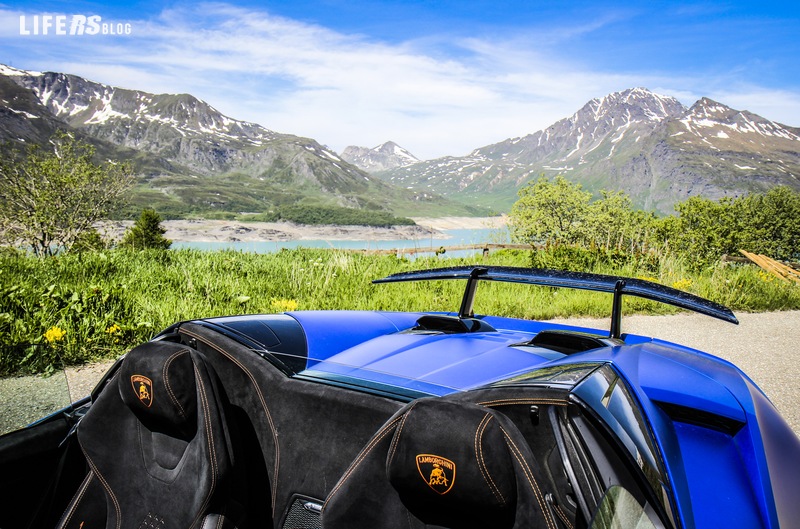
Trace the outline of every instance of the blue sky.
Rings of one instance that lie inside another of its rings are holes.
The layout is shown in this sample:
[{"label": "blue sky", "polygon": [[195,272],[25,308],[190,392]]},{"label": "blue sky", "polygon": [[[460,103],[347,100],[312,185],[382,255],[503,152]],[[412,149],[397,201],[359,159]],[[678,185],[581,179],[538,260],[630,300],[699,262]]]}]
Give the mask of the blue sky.
[{"label": "blue sky", "polygon": [[[311,137],[339,151],[348,145],[374,146],[392,139],[421,158],[466,154],[475,148],[539,130],[575,112],[592,98],[639,85],[689,104],[704,96],[792,126],[800,126],[800,8],[791,2],[727,2],[489,1],[459,2],[352,0],[241,1],[204,3],[139,1],[103,3],[79,0],[0,3],[0,62],[24,69],[73,73],[108,84],[158,93],[192,93],[233,118],[256,122],[273,130]],[[34,15],[100,15],[104,24],[130,24],[130,35],[80,35],[32,34]]]}]

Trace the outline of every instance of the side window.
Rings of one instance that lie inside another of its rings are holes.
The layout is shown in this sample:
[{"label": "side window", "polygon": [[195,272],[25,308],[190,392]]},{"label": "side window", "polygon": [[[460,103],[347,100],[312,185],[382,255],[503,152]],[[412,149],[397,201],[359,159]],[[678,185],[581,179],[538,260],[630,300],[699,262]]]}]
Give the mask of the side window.
[{"label": "side window", "polygon": [[651,520],[644,507],[640,505],[631,493],[621,486],[614,485],[607,490],[592,520],[591,529],[656,529],[656,525]]},{"label": "side window", "polygon": [[656,447],[650,436],[646,420],[630,389],[621,377],[609,366],[603,366],[577,386],[573,392],[592,408],[602,421],[616,436],[620,444],[639,468],[650,485],[655,496],[662,504],[665,512],[671,512],[669,495],[664,472]]}]

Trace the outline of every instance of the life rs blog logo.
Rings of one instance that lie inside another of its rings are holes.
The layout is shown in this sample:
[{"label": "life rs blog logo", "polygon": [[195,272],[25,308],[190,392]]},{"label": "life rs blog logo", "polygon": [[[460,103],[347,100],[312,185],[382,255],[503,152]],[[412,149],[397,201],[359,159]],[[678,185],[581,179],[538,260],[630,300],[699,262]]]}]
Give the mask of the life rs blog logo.
[{"label": "life rs blog logo", "polygon": [[105,22],[100,15],[57,15],[43,14],[41,15],[20,15],[20,35],[28,36],[43,35],[73,36],[116,35],[132,35],[132,24],[123,22]]}]

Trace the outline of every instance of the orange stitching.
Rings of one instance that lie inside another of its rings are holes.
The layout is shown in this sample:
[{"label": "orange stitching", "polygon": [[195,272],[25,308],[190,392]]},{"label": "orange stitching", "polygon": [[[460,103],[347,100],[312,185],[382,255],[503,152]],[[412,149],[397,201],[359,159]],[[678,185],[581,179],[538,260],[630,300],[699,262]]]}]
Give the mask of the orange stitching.
[{"label": "orange stitching", "polygon": [[530,468],[522,455],[522,453],[502,426],[500,425],[501,432],[503,431],[507,445],[511,448],[512,453],[522,468],[526,478],[534,492],[545,520],[550,529],[556,529],[555,522],[545,504],[537,482]]},{"label": "orange stitching", "polygon": [[561,520],[569,529],[573,529],[573,525],[570,520],[566,512],[562,509],[560,505],[556,504],[554,507],[556,513]]},{"label": "orange stitching", "polygon": [[496,485],[491,476],[483,456],[482,443],[483,434],[489,423],[493,418],[489,413],[486,413],[476,429],[474,441],[474,447],[479,466],[485,481],[497,499],[504,505],[506,502],[498,486]]},{"label": "orange stitching", "polygon": [[59,527],[64,527],[68,525],[77,508],[91,481],[94,474],[90,471],[87,475],[78,491],[74,500],[70,505],[69,504],[60,518],[65,520]]},{"label": "orange stitching", "polygon": [[368,445],[362,450],[348,469],[331,492],[323,505],[323,511],[330,500],[336,493],[355,470],[363,461],[369,453],[396,425],[405,415],[394,419],[375,435]]},{"label": "orange stitching", "polygon": [[387,462],[387,468],[391,463],[392,461],[403,430],[405,422],[412,409],[416,406],[417,402],[413,402],[403,415],[397,434],[395,435],[391,445],[390,454],[389,458]]},{"label": "orange stitching", "polygon": [[168,370],[174,360],[179,356],[188,352],[188,348],[175,353],[166,361],[162,370],[162,377],[164,380],[167,391],[174,404],[178,407],[180,413],[184,419],[188,419],[187,414],[174,394],[170,385],[168,375]]},{"label": "orange stitching", "polygon": [[181,332],[193,337],[219,352],[243,371],[251,381],[258,396],[268,420],[273,438],[276,456],[275,457],[274,472],[272,488],[272,498],[271,505],[273,517],[275,513],[280,456],[280,451],[277,431],[270,412],[265,400],[262,392],[255,378],[249,370],[235,358],[226,351],[215,344],[209,342],[201,336],[196,334],[189,330],[181,329]]},{"label": "orange stitching", "polygon": [[216,453],[212,431],[212,427],[210,415],[210,408],[204,385],[197,367],[193,362],[193,365],[198,391],[203,410],[207,441],[209,450],[209,461],[212,466],[211,480],[212,480],[210,489],[197,515],[191,525],[194,526],[203,515],[206,507],[209,503],[215,489],[218,472]]},{"label": "orange stitching", "polygon": [[121,525],[121,508],[109,484],[108,483],[99,471],[95,464],[83,448],[81,448],[87,461],[95,475],[96,475],[105,489],[112,501],[114,505],[116,513],[116,528],[120,529]]}]

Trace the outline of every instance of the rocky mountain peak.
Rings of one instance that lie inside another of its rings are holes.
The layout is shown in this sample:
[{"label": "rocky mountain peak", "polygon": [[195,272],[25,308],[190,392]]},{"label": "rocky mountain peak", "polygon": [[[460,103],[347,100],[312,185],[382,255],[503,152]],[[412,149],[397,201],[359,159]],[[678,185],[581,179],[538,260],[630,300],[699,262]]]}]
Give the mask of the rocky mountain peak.
[{"label": "rocky mountain peak", "polygon": [[410,165],[420,161],[420,160],[408,151],[392,141],[388,141],[374,148],[370,148],[355,146],[348,146],[341,154],[341,158],[361,169],[369,172],[389,170]]},{"label": "rocky mountain peak", "polygon": [[205,102],[189,94],[153,94],[141,91],[124,89],[91,81],[75,75],[52,72],[30,72],[4,67],[0,71],[21,86],[31,90],[51,113],[72,126],[88,129],[93,136],[127,147],[155,151],[159,151],[166,137],[178,142],[188,138],[212,139],[224,144],[244,142],[258,146],[281,135],[257,125],[229,118]]},{"label": "rocky mountain peak", "polygon": [[731,108],[707,97],[703,97],[693,104],[688,111],[687,115],[697,119],[726,119],[737,112]]},{"label": "rocky mountain peak", "polygon": [[601,98],[594,98],[571,117],[576,122],[602,122],[607,120],[616,121],[621,118],[630,121],[644,121],[657,122],[669,117],[673,117],[679,115],[685,111],[685,107],[675,98],[656,94],[645,88],[635,88],[617,92],[615,92]]},{"label": "rocky mountain peak", "polygon": [[[680,120],[686,130],[697,136],[711,135],[715,138],[727,140],[738,137],[743,141],[754,142],[757,137],[761,137],[760,142],[766,138],[773,138],[779,140],[800,141],[800,136],[797,129],[790,128],[747,111],[739,111],[704,96],[699,100],[684,114]],[[797,146],[790,145],[786,148],[796,150]]]}]

